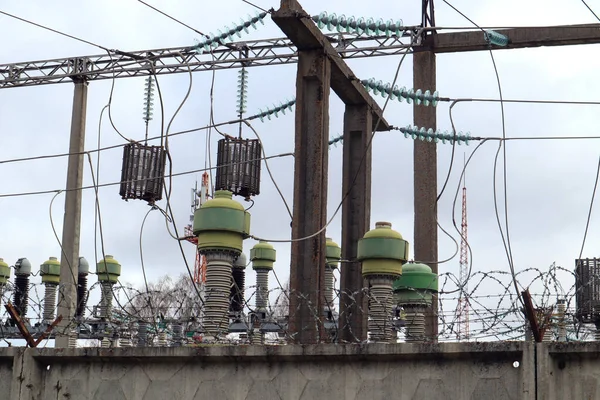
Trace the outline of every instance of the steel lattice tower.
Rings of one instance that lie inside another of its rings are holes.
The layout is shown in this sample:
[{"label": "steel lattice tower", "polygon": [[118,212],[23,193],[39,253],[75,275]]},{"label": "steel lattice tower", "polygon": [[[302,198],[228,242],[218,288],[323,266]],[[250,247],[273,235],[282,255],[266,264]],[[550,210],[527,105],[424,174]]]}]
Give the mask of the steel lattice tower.
[{"label": "steel lattice tower", "polygon": [[466,295],[468,291],[468,280],[469,270],[467,230],[467,199],[466,180],[463,172],[462,205],[461,238],[460,252],[459,281],[462,286],[463,284],[462,290],[459,291],[459,298],[456,312],[458,328],[457,332],[459,340],[468,340],[469,336],[469,302]]}]

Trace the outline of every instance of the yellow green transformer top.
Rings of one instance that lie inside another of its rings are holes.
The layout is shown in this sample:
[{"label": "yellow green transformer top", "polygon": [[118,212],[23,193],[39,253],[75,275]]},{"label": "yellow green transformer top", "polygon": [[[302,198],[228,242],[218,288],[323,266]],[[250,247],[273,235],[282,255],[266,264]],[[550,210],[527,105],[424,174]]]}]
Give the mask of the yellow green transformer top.
[{"label": "yellow green transformer top", "polygon": [[112,255],[106,255],[104,259],[98,262],[96,266],[96,273],[100,282],[117,283],[118,279],[121,274],[121,266],[118,261],[114,259]]},{"label": "yellow green transformer top", "polygon": [[193,233],[198,239],[198,249],[202,252],[224,250],[234,251],[240,253],[243,249],[243,240],[249,236],[250,224],[250,214],[246,211],[242,205],[233,199],[232,192],[224,190],[219,190],[214,193],[214,198],[207,201],[199,208],[194,212]]},{"label": "yellow green transformer top", "polygon": [[59,284],[60,278],[60,261],[55,257],[49,257],[49,259],[43,263],[40,267],[40,272],[42,279],[42,283],[47,284]]},{"label": "yellow green transformer top", "polygon": [[402,265],[408,260],[408,242],[402,238],[400,233],[392,229],[391,223],[387,222],[377,222],[374,230],[368,231],[358,243],[357,256],[358,260],[362,262],[362,270],[363,276],[376,275],[385,275],[398,276],[402,274]]},{"label": "yellow green transformer top", "polygon": [[334,242],[332,238],[326,238],[326,262],[328,267],[332,269],[338,268],[338,265],[341,258],[341,249],[338,244]]},{"label": "yellow green transformer top", "polygon": [[251,249],[250,254],[250,259],[252,262],[252,267],[254,270],[259,269],[267,269],[272,270],[274,263],[276,260],[276,251],[273,246],[269,243],[265,241],[260,241]]},{"label": "yellow green transformer top", "polygon": [[1,286],[5,285],[10,277],[10,268],[8,264],[1,258],[0,259],[0,286]]}]

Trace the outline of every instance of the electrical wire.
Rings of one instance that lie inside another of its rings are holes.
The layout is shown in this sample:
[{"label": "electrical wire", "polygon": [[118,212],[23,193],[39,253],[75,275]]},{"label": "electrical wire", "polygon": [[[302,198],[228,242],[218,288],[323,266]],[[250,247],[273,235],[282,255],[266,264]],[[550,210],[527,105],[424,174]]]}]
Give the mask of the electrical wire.
[{"label": "electrical wire", "polygon": [[206,38],[210,38],[211,37],[207,35],[196,29],[174,17],[149,4],[142,0],[137,0],[137,1],[150,8],[168,18],[189,29],[193,31]]},{"label": "electrical wire", "polygon": [[581,0],[582,2],[585,6],[593,15],[600,23],[600,19],[599,17],[587,3],[585,0]]},{"label": "electrical wire", "polygon": [[2,14],[21,21],[35,26],[52,32],[69,38],[92,46],[97,47],[110,53],[111,50],[105,47],[89,41],[57,30],[34,22],[0,10],[0,14]]},{"label": "electrical wire", "polygon": [[[493,184],[494,204],[496,219],[507,257],[513,280],[514,287],[519,300],[523,303],[517,284],[509,232],[508,213],[507,179],[506,152],[506,146],[503,146],[504,141],[500,141],[494,161]],[[501,149],[503,150],[503,177],[504,199],[504,211],[505,217],[506,239],[501,225],[497,203],[496,180],[497,163],[499,154]],[[502,88],[498,71],[491,45],[489,51],[493,66],[497,82],[500,100],[502,128],[502,139],[506,138],[506,129],[504,104],[502,92]],[[449,6],[459,14],[483,32],[486,33],[481,27],[450,3],[446,0],[442,1]]]},{"label": "electrical wire", "polygon": [[599,158],[598,165],[591,199],[586,222],[584,234],[578,260],[580,260],[583,254],[585,244],[588,232],[594,201],[600,175],[600,156]]},{"label": "electrical wire", "polygon": [[253,127],[249,121],[243,121],[254,133],[258,140],[261,145],[261,149],[266,168],[270,178],[285,206],[289,216],[293,221],[293,215],[291,209],[286,200],[270,169],[268,162],[266,158],[265,159],[266,155],[263,143],[258,133],[254,127]]},{"label": "electrical wire", "polygon": [[242,0],[243,2],[252,6],[266,13],[273,13],[274,11],[273,9],[267,10],[247,0]]},{"label": "electrical wire", "polygon": [[[250,235],[254,239],[259,241],[264,240],[262,241],[285,243],[303,241],[314,237],[324,232],[333,221],[342,207],[346,199],[352,191],[360,174],[361,169],[365,161],[378,128],[381,122],[382,116],[391,98],[389,94],[385,99],[384,104],[375,124],[372,132],[369,136],[365,150],[362,156],[353,179],[346,193],[345,193],[330,219],[326,223],[324,226],[312,234],[301,238],[283,239],[265,239]],[[394,87],[399,76],[401,67],[408,53],[409,52],[404,52],[399,62],[395,72],[394,78],[390,87]],[[413,45],[415,40],[416,36],[413,40]]]}]

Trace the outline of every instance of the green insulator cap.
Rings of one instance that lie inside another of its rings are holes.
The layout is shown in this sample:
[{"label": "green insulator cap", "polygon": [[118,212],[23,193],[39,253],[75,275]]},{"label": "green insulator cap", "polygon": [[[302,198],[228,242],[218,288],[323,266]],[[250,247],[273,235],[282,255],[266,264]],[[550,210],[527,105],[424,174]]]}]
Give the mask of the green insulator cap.
[{"label": "green insulator cap", "polygon": [[96,268],[96,273],[100,282],[104,282],[117,283],[118,279],[121,274],[121,266],[118,261],[114,259],[112,255],[106,255],[104,259],[97,263]]},{"label": "green insulator cap", "polygon": [[251,249],[250,254],[250,259],[252,262],[252,267],[254,270],[261,269],[267,269],[272,270],[274,263],[276,260],[276,251],[273,246],[269,243],[265,241],[260,241]]},{"label": "green insulator cap", "polygon": [[198,238],[198,249],[202,252],[214,250],[226,250],[238,252],[242,251],[243,240],[248,237],[250,228],[250,215],[241,204],[232,199],[232,192],[224,190],[215,191],[214,197],[203,204],[194,214],[193,232]]},{"label": "green insulator cap", "polygon": [[390,222],[377,222],[375,228],[366,233],[363,238],[359,240],[357,252],[357,259],[362,262],[362,270],[363,276],[374,275],[387,275],[398,276],[402,274],[402,265],[407,261],[409,246],[407,241],[402,238],[401,234],[393,230]]},{"label": "green insulator cap", "polygon": [[402,276],[394,282],[393,286],[396,302],[400,304],[419,303],[430,305],[432,301],[433,294],[438,291],[438,277],[428,265],[420,263],[407,263],[402,267],[403,271]]},{"label": "green insulator cap", "polygon": [[334,242],[332,238],[326,238],[326,262],[328,267],[332,269],[337,269],[339,262],[341,258],[341,249],[338,244]]},{"label": "green insulator cap", "polygon": [[5,285],[8,281],[10,277],[10,268],[8,264],[1,258],[0,259],[0,286],[1,286]]},{"label": "green insulator cap", "polygon": [[42,283],[47,284],[58,284],[60,279],[60,261],[55,257],[51,257],[40,266],[40,274],[42,279]]}]

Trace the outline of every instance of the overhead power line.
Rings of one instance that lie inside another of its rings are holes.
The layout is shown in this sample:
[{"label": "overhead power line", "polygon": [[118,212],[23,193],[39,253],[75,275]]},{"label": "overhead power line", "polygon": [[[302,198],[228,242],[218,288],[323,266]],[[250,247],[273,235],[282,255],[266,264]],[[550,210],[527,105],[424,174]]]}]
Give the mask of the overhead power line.
[{"label": "overhead power line", "polygon": [[142,0],[137,1],[144,5],[161,14],[166,17],[191,30],[195,32],[204,37],[208,38],[211,37],[207,35],[176,18],[170,15],[151,5]]},{"label": "overhead power line", "polygon": [[600,18],[587,3],[585,0],[581,0],[582,2],[587,8],[594,16],[599,22],[600,20]]},{"label": "overhead power line", "polygon": [[97,47],[108,52],[111,52],[108,48],[78,37],[57,30],[40,24],[34,22],[0,10],[0,14],[2,14],[21,21],[35,26],[52,32],[72,39],[93,46]]}]

